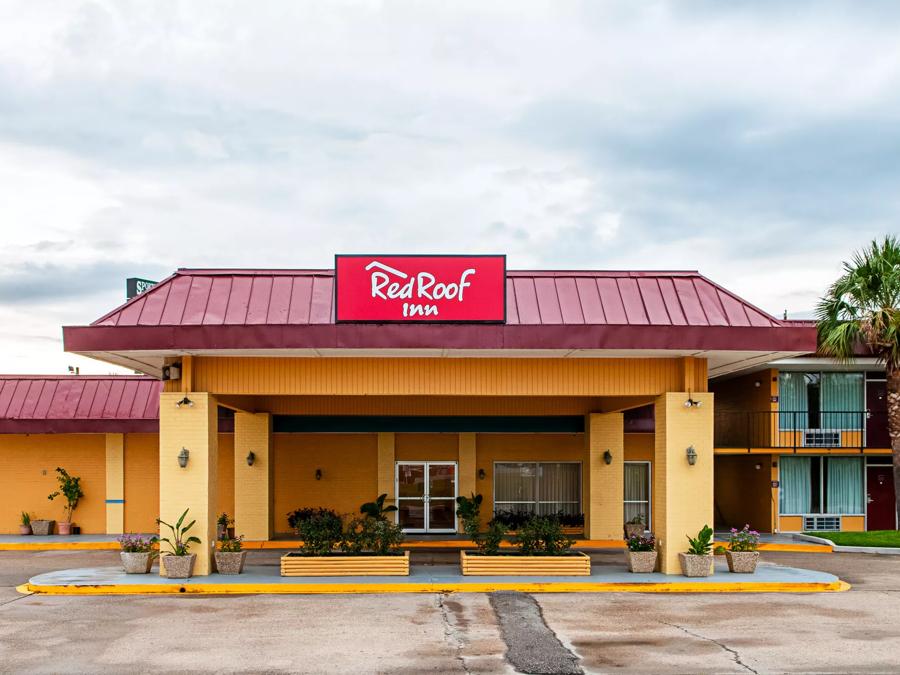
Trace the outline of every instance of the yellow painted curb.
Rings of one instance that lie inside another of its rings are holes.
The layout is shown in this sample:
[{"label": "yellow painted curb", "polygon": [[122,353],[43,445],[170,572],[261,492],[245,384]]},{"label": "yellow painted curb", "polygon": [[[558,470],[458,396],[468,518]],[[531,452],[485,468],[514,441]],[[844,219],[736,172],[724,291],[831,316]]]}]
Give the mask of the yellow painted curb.
[{"label": "yellow painted curb", "polygon": [[292,594],[371,594],[517,591],[532,593],[600,593],[623,592],[650,593],[799,593],[842,592],[850,589],[850,585],[839,580],[831,583],[758,582],[718,582],[702,583],[680,582],[665,583],[587,582],[562,581],[558,582],[493,582],[447,583],[432,582],[418,583],[370,583],[238,584],[195,583],[182,586],[175,584],[132,584],[81,586],[47,586],[26,584],[17,588],[20,592],[53,595],[178,595],[182,594],[203,595]]},{"label": "yellow painted curb", "polygon": [[120,550],[120,545],[115,541],[110,542],[68,542],[28,543],[8,542],[0,543],[0,551],[47,551],[70,550]]}]

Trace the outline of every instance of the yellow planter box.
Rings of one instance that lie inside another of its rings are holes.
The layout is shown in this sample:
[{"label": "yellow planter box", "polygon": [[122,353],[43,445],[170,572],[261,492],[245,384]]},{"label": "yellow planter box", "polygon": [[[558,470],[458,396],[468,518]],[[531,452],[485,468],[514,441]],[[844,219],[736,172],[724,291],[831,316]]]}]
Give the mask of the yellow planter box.
[{"label": "yellow planter box", "polygon": [[468,551],[461,551],[461,569],[464,576],[478,575],[483,576],[589,576],[591,572],[590,557],[581,552],[573,552],[564,556],[535,556],[509,555],[489,556],[474,554]]},{"label": "yellow planter box", "polygon": [[281,557],[281,576],[293,577],[312,576],[409,576],[409,551],[404,551],[402,555],[382,556],[367,555],[361,556],[346,555],[322,556],[285,555]]}]

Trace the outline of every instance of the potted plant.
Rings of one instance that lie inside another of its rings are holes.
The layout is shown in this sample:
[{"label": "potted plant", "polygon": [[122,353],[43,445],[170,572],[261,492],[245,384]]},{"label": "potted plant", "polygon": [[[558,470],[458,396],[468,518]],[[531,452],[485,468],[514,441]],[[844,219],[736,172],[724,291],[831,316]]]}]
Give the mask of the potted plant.
[{"label": "potted plant", "polygon": [[387,519],[385,514],[397,511],[397,507],[393,505],[387,506],[383,506],[388,495],[384,494],[380,494],[374,502],[368,502],[363,504],[360,508],[360,513],[373,518],[380,519]]},{"label": "potted plant", "polygon": [[712,575],[714,557],[711,552],[713,531],[708,525],[704,526],[695,538],[687,537],[689,542],[689,550],[685,553],[679,553],[679,558],[684,576],[691,577],[706,577]]},{"label": "potted plant", "polygon": [[152,546],[157,542],[157,537],[145,538],[140,535],[126,534],[120,536],[117,540],[120,545],[120,557],[126,574],[146,574],[150,572],[153,560],[157,555]]},{"label": "potted plant", "polygon": [[234,525],[234,519],[228,516],[228,514],[223,512],[217,519],[217,539],[221,540],[225,538],[233,539],[235,532],[233,525]]},{"label": "potted plant", "polygon": [[219,574],[234,575],[241,574],[246,560],[247,552],[242,549],[242,544],[243,536],[235,537],[229,537],[227,536],[220,539],[220,544],[214,555],[217,570]]},{"label": "potted plant", "polygon": [[53,529],[55,524],[55,520],[35,519],[31,519],[30,523],[32,534],[39,536],[45,536],[53,534]]},{"label": "potted plant", "polygon": [[80,477],[72,476],[63,468],[57,466],[56,470],[59,489],[48,496],[49,501],[53,501],[56,497],[61,496],[65,498],[66,502],[64,513],[64,520],[59,522],[58,527],[60,535],[67,535],[71,534],[72,521],[72,515],[78,504],[80,499],[85,496],[80,486]]},{"label": "potted plant", "polygon": [[29,513],[25,511],[21,511],[19,530],[20,535],[32,535],[31,517]]},{"label": "potted plant", "polygon": [[658,554],[656,549],[654,536],[651,534],[648,536],[633,536],[628,538],[626,555],[629,572],[636,573],[651,573],[655,571]]},{"label": "potted plant", "polygon": [[728,542],[729,546],[725,553],[729,571],[733,573],[754,574],[759,558],[758,546],[760,537],[758,531],[750,530],[749,523],[740,530],[732,528]]},{"label": "potted plant", "polygon": [[193,519],[188,525],[181,527],[190,509],[186,509],[179,518],[174,526],[157,518],[157,525],[164,525],[171,530],[172,538],[160,537],[158,542],[167,544],[171,550],[160,559],[166,576],[170,578],[191,578],[196,560],[196,554],[189,553],[190,544],[200,544],[201,540],[195,536],[184,537],[197,521]]},{"label": "potted plant", "polygon": [[646,529],[642,514],[637,514],[625,523],[624,526],[625,539],[629,540],[634,537],[642,537]]}]

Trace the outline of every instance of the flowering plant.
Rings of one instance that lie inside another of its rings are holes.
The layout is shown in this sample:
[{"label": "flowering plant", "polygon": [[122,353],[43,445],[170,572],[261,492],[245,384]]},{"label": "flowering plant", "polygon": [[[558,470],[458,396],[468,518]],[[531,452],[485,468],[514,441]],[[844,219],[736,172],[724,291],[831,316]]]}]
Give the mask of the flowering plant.
[{"label": "flowering plant", "polygon": [[653,551],[655,548],[655,540],[653,535],[649,534],[648,536],[642,536],[636,535],[628,538],[627,543],[628,550],[632,552],[644,552]]},{"label": "flowering plant", "polygon": [[729,539],[729,547],[732,552],[755,552],[758,548],[760,536],[758,532],[754,530],[750,530],[749,524],[746,524],[740,531],[732,527]]},{"label": "flowering plant", "polygon": [[242,551],[243,534],[239,536],[232,538],[223,537],[220,541],[221,543],[220,551],[227,553],[237,553]]},{"label": "flowering plant", "polygon": [[122,552],[131,553],[152,553],[153,544],[157,542],[157,537],[146,538],[137,534],[126,534],[119,536],[117,540],[119,542]]}]

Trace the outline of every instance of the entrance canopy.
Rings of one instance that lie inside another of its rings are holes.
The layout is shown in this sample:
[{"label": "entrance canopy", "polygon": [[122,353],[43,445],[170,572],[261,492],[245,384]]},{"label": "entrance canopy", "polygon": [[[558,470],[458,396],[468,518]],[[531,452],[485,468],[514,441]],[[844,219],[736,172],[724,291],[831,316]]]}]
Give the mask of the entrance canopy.
[{"label": "entrance canopy", "polygon": [[694,356],[708,360],[710,376],[724,375],[778,359],[816,351],[816,328],[779,321],[696,272],[510,271],[506,273],[506,320],[502,323],[337,323],[334,315],[334,270],[239,270],[181,269],[162,282],[89,325],[63,327],[65,350],[160,376],[165,363],[181,356],[261,356],[326,357],[352,356],[617,358]]}]

